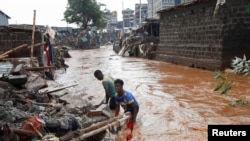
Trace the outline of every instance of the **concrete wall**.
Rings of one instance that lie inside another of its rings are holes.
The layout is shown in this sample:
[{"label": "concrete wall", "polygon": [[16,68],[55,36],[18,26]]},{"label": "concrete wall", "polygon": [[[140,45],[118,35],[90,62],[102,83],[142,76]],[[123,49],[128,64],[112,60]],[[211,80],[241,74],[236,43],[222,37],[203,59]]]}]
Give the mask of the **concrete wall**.
[{"label": "concrete wall", "polygon": [[212,70],[220,70],[231,66],[231,61],[235,56],[242,57],[244,53],[249,59],[250,55],[250,15],[246,12],[250,0],[226,0],[226,3],[218,9],[218,13],[214,15],[217,0],[201,0],[185,6],[183,5],[171,9],[160,11],[160,42],[157,51],[156,59],[187,66]]}]

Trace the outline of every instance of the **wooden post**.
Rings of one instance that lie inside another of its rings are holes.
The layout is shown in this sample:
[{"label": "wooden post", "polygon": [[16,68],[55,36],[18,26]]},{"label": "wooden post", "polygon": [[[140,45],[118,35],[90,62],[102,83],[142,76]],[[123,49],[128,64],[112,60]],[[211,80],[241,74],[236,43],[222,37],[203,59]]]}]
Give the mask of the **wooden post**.
[{"label": "wooden post", "polygon": [[34,42],[35,34],[35,24],[36,14],[36,10],[34,10],[33,23],[32,35],[32,39],[31,52],[31,57],[33,57],[33,51],[35,40]]}]

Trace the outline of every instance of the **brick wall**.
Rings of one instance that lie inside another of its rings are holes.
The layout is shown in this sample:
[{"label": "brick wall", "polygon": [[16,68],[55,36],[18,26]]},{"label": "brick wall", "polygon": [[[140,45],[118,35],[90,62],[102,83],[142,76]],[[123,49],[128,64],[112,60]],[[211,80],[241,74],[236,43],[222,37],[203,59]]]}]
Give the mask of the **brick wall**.
[{"label": "brick wall", "polygon": [[219,8],[218,13],[214,16],[214,12],[217,0],[199,0],[189,5],[176,7],[172,9],[164,10],[160,11],[160,40],[158,49],[156,59],[177,64],[184,65],[197,68],[201,68],[209,70],[219,70],[231,67],[231,61],[235,56],[242,57],[244,53],[249,59],[250,55],[250,15],[246,12],[250,0],[226,0],[225,4]]},{"label": "brick wall", "polygon": [[[1,27],[0,28],[0,54],[23,44],[31,45],[32,41],[32,30],[24,29],[17,29],[9,27],[3,26]],[[8,57],[30,57],[30,50],[22,50],[20,51],[15,53]],[[43,40],[41,32],[37,31],[35,33],[35,43],[42,43],[42,39]],[[39,57],[38,59],[40,60],[41,59],[42,47],[39,47],[34,49],[34,56]]]}]

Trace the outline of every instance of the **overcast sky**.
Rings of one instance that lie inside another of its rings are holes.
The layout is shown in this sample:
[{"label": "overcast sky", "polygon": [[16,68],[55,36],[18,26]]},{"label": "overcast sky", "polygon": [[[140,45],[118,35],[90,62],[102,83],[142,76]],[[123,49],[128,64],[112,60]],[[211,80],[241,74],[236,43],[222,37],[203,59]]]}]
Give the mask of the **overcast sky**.
[{"label": "overcast sky", "polygon": [[[67,24],[65,21],[62,21],[63,17],[63,14],[66,8],[65,8],[67,4],[67,0],[0,0],[0,9],[10,17],[9,22],[11,24],[33,24],[33,20],[34,10],[36,10],[36,25],[61,26],[67,26]],[[112,11],[117,11],[118,13],[118,20],[121,20],[122,18],[121,12],[123,7],[124,9],[129,8],[134,9],[135,5],[135,3],[140,3],[140,0],[97,0],[95,1],[100,2],[106,4],[106,8],[111,10]],[[141,0],[141,3],[147,3],[147,0]],[[76,25],[68,25],[69,26],[76,27]]]}]

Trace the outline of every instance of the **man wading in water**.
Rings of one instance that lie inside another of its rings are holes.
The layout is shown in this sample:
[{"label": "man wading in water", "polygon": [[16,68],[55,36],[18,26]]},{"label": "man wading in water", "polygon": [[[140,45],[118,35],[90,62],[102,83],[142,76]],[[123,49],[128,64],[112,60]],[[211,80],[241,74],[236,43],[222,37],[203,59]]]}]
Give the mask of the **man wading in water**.
[{"label": "man wading in water", "polygon": [[136,122],[136,118],[139,110],[139,106],[138,102],[135,98],[132,93],[128,92],[128,91],[123,89],[123,84],[124,84],[123,80],[119,79],[116,79],[114,82],[117,94],[115,97],[116,105],[116,111],[115,116],[118,116],[120,109],[120,104],[124,110],[124,112],[125,114],[130,113],[131,115],[130,122],[131,120],[134,124]]}]

